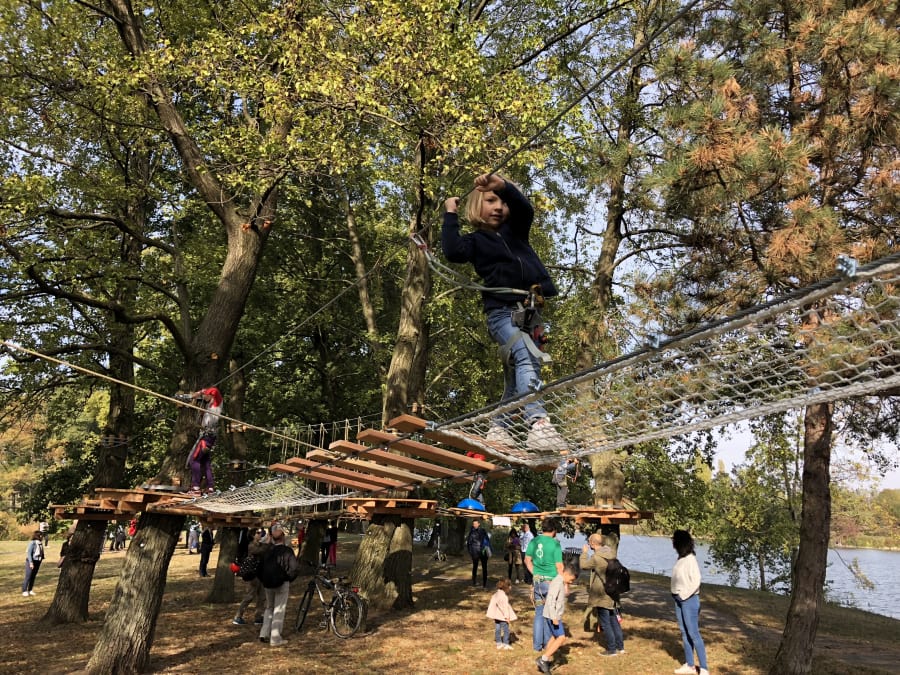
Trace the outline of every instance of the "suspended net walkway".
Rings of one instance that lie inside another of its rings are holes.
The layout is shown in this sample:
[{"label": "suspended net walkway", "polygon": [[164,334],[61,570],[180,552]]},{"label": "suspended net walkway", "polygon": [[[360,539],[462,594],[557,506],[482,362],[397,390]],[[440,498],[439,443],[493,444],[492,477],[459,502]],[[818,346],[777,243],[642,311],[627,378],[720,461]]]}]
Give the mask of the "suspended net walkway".
[{"label": "suspended net walkway", "polygon": [[[419,439],[481,453],[504,464],[536,468],[555,465],[561,455],[584,456],[717,427],[815,404],[900,390],[900,257],[899,253],[858,269],[845,260],[844,274],[724,319],[645,347],[548,385],[538,392],[490,406],[445,423],[425,423],[399,428],[401,439],[383,438],[374,455],[392,448],[406,453]],[[289,506],[308,506],[340,497],[313,493],[300,478],[285,478],[239,489],[231,493],[203,500],[203,508],[210,511],[231,511]],[[538,406],[553,428],[531,426],[527,417]],[[349,454],[339,450],[320,460],[323,466],[345,460]],[[348,491],[345,496],[372,494],[372,490]],[[353,451],[365,459],[366,449],[358,445]],[[418,485],[440,480],[424,476]]]},{"label": "suspended net walkway", "polygon": [[[711,324],[641,349],[556,382],[531,395],[492,406],[436,427],[438,432],[482,439],[493,454],[510,462],[532,466],[547,464],[548,457],[566,453],[581,456],[716,427],[814,404],[887,391],[900,386],[900,254]],[[544,407],[556,431],[539,432],[529,427],[523,414],[530,404]],[[498,420],[508,426],[502,433],[495,428]],[[505,434],[502,442],[489,442]]]}]

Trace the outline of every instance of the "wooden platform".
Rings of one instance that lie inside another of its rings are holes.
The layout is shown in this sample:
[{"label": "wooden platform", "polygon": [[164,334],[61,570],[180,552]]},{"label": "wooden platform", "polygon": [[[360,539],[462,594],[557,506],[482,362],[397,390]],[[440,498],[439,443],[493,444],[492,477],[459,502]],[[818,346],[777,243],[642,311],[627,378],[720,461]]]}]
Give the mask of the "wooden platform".
[{"label": "wooden platform", "polygon": [[429,518],[435,516],[437,508],[437,502],[433,500],[401,499],[345,498],[344,502],[345,510],[349,513],[368,520],[375,514],[390,515],[396,515],[402,518]]},{"label": "wooden platform", "polygon": [[557,513],[561,517],[574,519],[576,524],[587,523],[598,523],[603,525],[620,524],[635,524],[642,520],[648,520],[653,518],[653,512],[637,510],[626,506],[619,508],[608,506],[591,506],[569,505],[562,509],[559,509]]},{"label": "wooden platform", "polygon": [[216,526],[247,527],[260,525],[261,520],[258,516],[243,514],[216,513],[205,511],[202,507],[202,502],[191,496],[169,490],[154,490],[138,488],[124,489],[99,488],[91,496],[85,496],[79,504],[69,505],[50,505],[56,519],[63,519],[105,521],[130,519],[143,512],[155,512],[192,517],[205,520]]},{"label": "wooden platform", "polygon": [[[517,448],[512,448],[506,445],[487,441],[485,438],[458,430],[448,430],[444,431],[433,429],[427,421],[412,415],[405,414],[392,419],[388,423],[390,427],[405,434],[418,434],[430,441],[443,444],[465,452],[470,452],[484,455],[501,461],[505,463],[510,461],[510,457],[521,460],[523,464],[537,459],[533,455]],[[553,453],[546,458],[546,462],[530,468],[537,471],[553,470],[560,459]]]}]

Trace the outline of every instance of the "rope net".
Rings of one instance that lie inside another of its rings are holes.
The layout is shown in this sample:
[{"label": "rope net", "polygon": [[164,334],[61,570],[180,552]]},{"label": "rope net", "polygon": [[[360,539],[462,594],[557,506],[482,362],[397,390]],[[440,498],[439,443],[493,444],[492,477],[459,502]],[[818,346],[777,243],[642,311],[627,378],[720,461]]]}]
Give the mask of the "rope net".
[{"label": "rope net", "polygon": [[[346,497],[355,496],[359,493],[341,491],[326,495],[318,493],[305,485],[305,481],[292,478],[276,478],[193,500],[195,505],[206,511],[217,513],[239,513],[249,511],[262,511],[276,509],[287,509],[295,507],[308,507],[331,502],[337,502]],[[179,504],[172,504],[172,508],[178,508]]]},{"label": "rope net", "polygon": [[[841,276],[601,364],[543,387],[540,391],[493,405],[445,423],[431,425],[423,434],[439,440],[455,438],[511,465],[536,467],[556,463],[562,454],[579,457],[720,426],[824,402],[874,394],[900,387],[900,253]],[[301,478],[280,478],[200,500],[201,508],[219,513],[314,505],[371,492],[322,495],[304,486]],[[537,408],[550,424],[533,425],[530,419]]]},{"label": "rope net", "polygon": [[[850,277],[835,278],[655,345],[646,347],[546,386],[538,392],[492,406],[436,427],[437,432],[480,441],[487,451],[514,464],[530,466],[548,465],[562,454],[581,456],[707,429],[824,402],[882,392],[900,385],[900,329],[897,312],[900,305],[900,256],[895,255],[862,268]],[[527,418],[531,406],[543,407],[552,425],[532,426]]]}]

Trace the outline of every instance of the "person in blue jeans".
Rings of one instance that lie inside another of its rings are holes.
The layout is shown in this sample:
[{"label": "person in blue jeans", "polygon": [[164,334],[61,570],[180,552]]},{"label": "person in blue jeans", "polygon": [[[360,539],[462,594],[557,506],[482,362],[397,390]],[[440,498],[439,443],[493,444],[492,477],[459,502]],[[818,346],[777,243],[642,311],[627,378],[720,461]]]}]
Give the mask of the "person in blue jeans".
[{"label": "person in blue jeans", "polygon": [[563,557],[561,545],[556,538],[558,527],[554,519],[549,517],[542,520],[541,534],[530,541],[525,551],[524,564],[526,568],[533,577],[532,586],[533,601],[535,606],[535,614],[533,622],[533,649],[541,653],[552,638],[543,615],[543,610],[549,589],[550,582],[563,571]]},{"label": "person in blue jeans", "polygon": [[624,645],[624,637],[616,610],[616,601],[606,593],[604,582],[609,561],[616,557],[613,549],[604,543],[602,533],[596,532],[590,535],[588,542],[583,547],[579,562],[579,566],[582,571],[589,571],[590,575],[588,590],[588,606],[597,612],[599,620],[606,643],[606,649],[603,656],[616,656],[625,652]]},{"label": "person in blue jeans", "polygon": [[26,597],[34,595],[33,589],[36,577],[43,560],[45,556],[43,540],[44,538],[43,533],[38,530],[34,532],[27,550],[24,571],[24,578],[22,586],[22,595]]},{"label": "person in blue jeans", "polygon": [[696,675],[694,654],[695,650],[699,668],[699,675],[709,675],[705,646],[699,631],[700,589],[701,575],[695,552],[693,539],[686,530],[675,530],[672,539],[673,547],[679,555],[673,569],[671,579],[671,592],[674,600],[676,617],[681,632],[685,657],[685,663],[673,672],[678,675]]},{"label": "person in blue jeans", "polygon": [[[442,231],[442,251],[450,262],[471,263],[487,289],[481,292],[490,337],[499,345],[504,362],[505,389],[502,400],[526,395],[541,389],[540,369],[543,359],[532,333],[543,328],[532,314],[535,326],[523,324],[523,301],[530,296],[539,310],[545,297],[554,297],[558,292],[543,263],[529,243],[529,236],[534,217],[534,208],[514,184],[495,174],[483,174],[475,178],[473,192],[466,205],[466,219],[476,230],[464,235],[460,233],[458,210],[460,199],[452,196],[446,200]],[[527,404],[522,411],[529,427],[526,445],[530,450],[563,451],[568,446],[551,423],[541,402],[536,400]],[[515,442],[507,429],[509,420],[501,416],[496,419],[487,433],[487,441],[513,447]]]}]

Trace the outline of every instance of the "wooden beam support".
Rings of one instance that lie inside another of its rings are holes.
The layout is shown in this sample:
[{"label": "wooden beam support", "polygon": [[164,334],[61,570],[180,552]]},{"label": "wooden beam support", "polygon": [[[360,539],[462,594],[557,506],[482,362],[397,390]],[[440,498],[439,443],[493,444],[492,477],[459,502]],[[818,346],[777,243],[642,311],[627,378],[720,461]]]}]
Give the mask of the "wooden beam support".
[{"label": "wooden beam support", "polygon": [[[268,467],[271,471],[291,474],[312,480],[355,490],[380,491],[384,489],[382,486],[359,479],[340,478],[314,470],[308,470],[293,465],[281,463],[276,463]],[[336,499],[341,498],[338,495]]]},{"label": "wooden beam support", "polygon": [[394,466],[428,476],[432,478],[443,478],[450,479],[459,477],[461,472],[418,460],[402,455],[346,441],[339,440],[330,444],[329,449],[338,452],[357,455],[374,462]]},{"label": "wooden beam support", "polygon": [[366,429],[356,434],[359,440],[370,445],[389,444],[390,448],[407,453],[426,460],[473,473],[493,471],[497,468],[495,464],[469,457],[459,453],[439,448],[410,439],[401,438],[391,433],[379,431],[372,429]]},{"label": "wooden beam support", "polygon": [[361,459],[345,457],[336,453],[322,449],[317,449],[307,452],[306,458],[316,461],[328,461],[335,465],[364,473],[400,481],[402,483],[422,483],[428,481],[430,477],[414,473],[390,466],[383,465]]},{"label": "wooden beam support", "polygon": [[360,480],[386,488],[397,489],[410,489],[402,481],[390,479],[368,474],[336,467],[324,465],[319,462],[313,461],[307,458],[293,457],[285,462],[290,465],[311,470],[322,474],[331,475],[337,478],[345,478],[351,480]]}]

